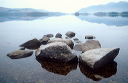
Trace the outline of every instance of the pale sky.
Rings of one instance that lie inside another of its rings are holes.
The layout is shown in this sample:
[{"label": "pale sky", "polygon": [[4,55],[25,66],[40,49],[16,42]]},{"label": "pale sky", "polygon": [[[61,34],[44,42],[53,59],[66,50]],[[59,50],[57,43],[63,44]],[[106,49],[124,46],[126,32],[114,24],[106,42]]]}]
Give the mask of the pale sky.
[{"label": "pale sky", "polygon": [[44,9],[50,11],[60,12],[71,13],[75,12],[80,9],[83,8],[93,5],[104,4],[106,4],[110,2],[115,2],[124,1],[128,1],[128,0],[0,0],[0,7],[15,8],[31,8],[40,9]]}]

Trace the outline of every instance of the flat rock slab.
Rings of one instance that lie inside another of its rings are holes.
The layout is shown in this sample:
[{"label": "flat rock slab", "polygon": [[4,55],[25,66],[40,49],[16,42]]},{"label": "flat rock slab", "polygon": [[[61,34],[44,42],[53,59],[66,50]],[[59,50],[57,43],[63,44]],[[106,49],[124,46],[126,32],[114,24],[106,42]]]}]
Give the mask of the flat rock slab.
[{"label": "flat rock slab", "polygon": [[95,36],[90,35],[86,35],[85,38],[86,39],[95,39]]},{"label": "flat rock slab", "polygon": [[72,60],[76,58],[77,58],[77,56],[72,54],[72,50],[71,49],[66,43],[60,42],[52,42],[54,43],[50,43],[46,45],[42,46],[37,50],[36,51],[36,56],[38,59],[40,59],[38,58],[47,60],[52,61],[63,62],[67,62]]},{"label": "flat rock slab", "polygon": [[81,54],[79,59],[80,59],[81,62],[88,65],[90,68],[94,69],[98,69],[113,61],[118,54],[120,49],[118,48],[98,48],[100,49],[95,49],[87,51]]},{"label": "flat rock slab", "polygon": [[74,44],[72,40],[70,39],[63,39],[59,38],[55,38],[53,39],[48,41],[48,43],[59,42],[63,42],[67,44],[70,48],[73,48]]},{"label": "flat rock slab", "polygon": [[80,43],[75,45],[74,48],[75,50],[84,52],[88,50],[99,48],[101,48],[101,46],[98,40],[88,40],[84,43]]},{"label": "flat rock slab", "polygon": [[16,59],[28,57],[32,55],[33,53],[33,51],[20,50],[18,50],[7,54],[7,56],[11,58],[12,59]]}]

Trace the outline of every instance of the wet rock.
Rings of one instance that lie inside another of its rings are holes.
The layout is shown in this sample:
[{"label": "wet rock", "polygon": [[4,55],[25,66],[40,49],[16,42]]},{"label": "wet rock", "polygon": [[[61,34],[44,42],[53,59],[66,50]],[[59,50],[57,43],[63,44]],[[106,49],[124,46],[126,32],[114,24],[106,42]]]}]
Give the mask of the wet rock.
[{"label": "wet rock", "polygon": [[37,59],[37,61],[41,64],[42,68],[46,69],[48,71],[53,73],[62,75],[66,75],[71,71],[76,69],[77,67],[78,61],[62,62],[56,62],[52,61],[42,60]]},{"label": "wet rock", "polygon": [[81,40],[80,42],[78,38],[75,38],[73,39],[75,43],[81,43]]},{"label": "wet rock", "polygon": [[90,67],[89,67],[85,64],[79,63],[79,67],[81,72],[88,78],[93,79],[91,80],[97,81],[102,80],[102,79],[111,77],[111,76],[116,74],[117,70],[117,63],[113,61],[114,62],[112,62],[101,68],[97,70],[90,69]]},{"label": "wet rock", "polygon": [[51,38],[55,35],[51,34],[48,34],[44,36]]},{"label": "wet rock", "polygon": [[75,45],[74,48],[75,50],[84,52],[88,50],[99,48],[101,48],[101,46],[98,40],[88,40],[84,43],[80,43]]},{"label": "wet rock", "polygon": [[57,33],[55,37],[58,38],[62,38],[62,34],[61,33]]},{"label": "wet rock", "polygon": [[57,42],[63,42],[67,44],[70,48],[73,48],[74,44],[72,40],[68,39],[54,38],[56,39],[49,40],[48,43]]},{"label": "wet rock", "polygon": [[35,49],[39,48],[41,44],[39,40],[35,38],[33,39],[28,41],[20,45],[20,47],[22,47],[30,49]]},{"label": "wet rock", "polygon": [[81,54],[79,58],[79,61],[83,63],[83,64],[87,64],[88,66],[89,67],[93,69],[98,69],[113,61],[118,54],[120,49],[118,48],[98,48],[100,49],[95,49],[89,50]]},{"label": "wet rock", "polygon": [[6,55],[12,59],[16,59],[28,57],[32,55],[33,53],[33,51],[20,50],[19,50],[12,52]]},{"label": "wet rock", "polygon": [[73,54],[72,55],[72,50],[71,49],[66,43],[60,42],[52,42],[54,43],[50,43],[46,45],[41,47],[37,50],[36,51],[36,57],[39,59],[43,59],[52,61],[63,62],[68,62],[74,59],[77,59],[77,56]]},{"label": "wet rock", "polygon": [[65,34],[66,36],[71,38],[75,36],[75,33],[71,31],[69,31]]},{"label": "wet rock", "polygon": [[47,44],[47,43],[50,39],[50,38],[45,36],[41,39],[40,40],[41,44]]},{"label": "wet rock", "polygon": [[95,39],[95,37],[91,35],[87,35],[86,37],[85,35],[85,39]]},{"label": "wet rock", "polygon": [[23,47],[21,47],[20,50],[25,50],[25,48]]}]

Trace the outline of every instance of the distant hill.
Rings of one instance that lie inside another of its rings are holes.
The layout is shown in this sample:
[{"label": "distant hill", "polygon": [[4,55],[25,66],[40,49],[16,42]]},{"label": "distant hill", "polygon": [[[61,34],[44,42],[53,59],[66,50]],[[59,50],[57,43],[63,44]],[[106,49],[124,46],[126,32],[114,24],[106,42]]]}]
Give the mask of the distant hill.
[{"label": "distant hill", "polygon": [[100,5],[92,6],[85,8],[83,8],[76,12],[83,13],[90,13],[103,12],[111,12],[115,11],[119,12],[128,11],[128,2],[124,2],[123,1],[116,3],[112,2],[104,5]]}]

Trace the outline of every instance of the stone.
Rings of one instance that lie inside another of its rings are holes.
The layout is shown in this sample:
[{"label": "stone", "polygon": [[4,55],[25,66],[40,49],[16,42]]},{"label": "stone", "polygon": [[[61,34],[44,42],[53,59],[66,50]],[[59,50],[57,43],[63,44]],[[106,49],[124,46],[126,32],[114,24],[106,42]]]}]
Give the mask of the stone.
[{"label": "stone", "polygon": [[57,33],[55,37],[58,38],[62,38],[62,34],[61,33]]},{"label": "stone", "polygon": [[51,61],[64,62],[68,62],[74,59],[77,59],[77,56],[73,54],[72,55],[72,50],[71,49],[66,43],[60,42],[52,42],[54,43],[50,43],[46,45],[42,46],[38,49],[36,51],[36,57],[40,59],[50,60]]},{"label": "stone", "polygon": [[22,47],[30,49],[35,49],[39,48],[41,44],[39,40],[35,38],[33,39],[28,41],[20,45],[20,47]]},{"label": "stone", "polygon": [[114,61],[115,57],[118,55],[120,48],[97,48],[99,49],[95,49],[89,50],[81,54],[79,58],[79,61],[83,63],[83,64],[87,64],[90,68],[94,69],[98,69],[113,61]]},{"label": "stone", "polygon": [[73,48],[74,44],[72,40],[70,39],[63,39],[59,38],[55,38],[53,39],[48,41],[48,43],[57,42],[63,42],[67,44],[70,48]]},{"label": "stone", "polygon": [[51,38],[55,35],[51,34],[48,34],[44,36]]},{"label": "stone", "polygon": [[50,38],[45,36],[41,39],[40,40],[41,44],[47,44],[47,43],[50,39]]},{"label": "stone", "polygon": [[101,45],[98,40],[88,40],[84,43],[80,43],[75,45],[74,48],[75,50],[84,52],[88,50],[99,48],[101,48]]},{"label": "stone", "polygon": [[75,33],[71,31],[69,31],[65,34],[66,36],[71,38],[75,36]]},{"label": "stone", "polygon": [[87,35],[86,34],[85,39],[95,39],[95,37],[91,35]]},{"label": "stone", "polygon": [[16,51],[9,53],[6,55],[12,59],[16,59],[28,57],[32,55],[33,53],[33,51],[20,50],[16,50]]}]

